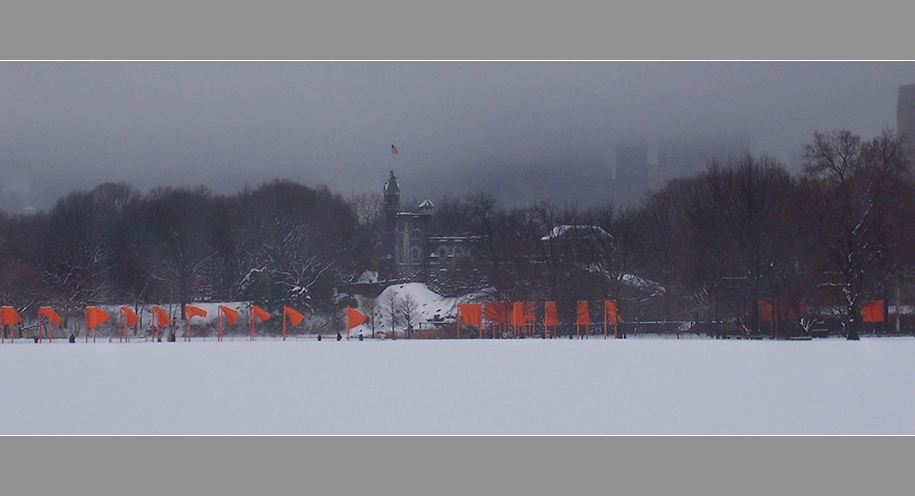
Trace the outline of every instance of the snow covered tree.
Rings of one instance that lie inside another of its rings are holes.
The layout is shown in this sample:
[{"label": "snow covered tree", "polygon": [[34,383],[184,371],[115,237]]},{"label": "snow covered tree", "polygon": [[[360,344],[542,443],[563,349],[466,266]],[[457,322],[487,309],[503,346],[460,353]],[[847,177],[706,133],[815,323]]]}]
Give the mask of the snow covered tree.
[{"label": "snow covered tree", "polygon": [[36,262],[53,294],[46,295],[48,300],[63,309],[65,315],[86,305],[100,303],[135,293],[140,284],[139,253],[135,242],[138,222],[136,218],[137,208],[142,195],[132,187],[124,183],[104,183],[90,191],[77,191],[59,199],[47,215],[37,215],[31,218],[27,228],[43,240],[37,248],[40,255]]},{"label": "snow covered tree", "polygon": [[325,187],[314,189],[289,181],[278,180],[241,194],[236,207],[240,225],[236,234],[239,263],[239,279],[235,284],[238,292],[248,298],[263,301],[272,306],[287,305],[298,308],[332,311],[334,288],[361,265],[360,253],[368,252],[366,238],[359,235],[356,216],[351,207],[338,195],[334,195]]},{"label": "snow covered tree", "polygon": [[888,220],[902,202],[893,195],[901,189],[893,187],[898,183],[909,180],[909,168],[900,139],[891,131],[886,131],[872,140],[866,141],[846,130],[825,134],[815,133],[813,142],[805,147],[804,173],[810,197],[808,204],[825,257],[826,269],[837,273],[844,300],[843,326],[848,340],[859,340],[863,299],[875,274],[885,263],[892,234]]}]

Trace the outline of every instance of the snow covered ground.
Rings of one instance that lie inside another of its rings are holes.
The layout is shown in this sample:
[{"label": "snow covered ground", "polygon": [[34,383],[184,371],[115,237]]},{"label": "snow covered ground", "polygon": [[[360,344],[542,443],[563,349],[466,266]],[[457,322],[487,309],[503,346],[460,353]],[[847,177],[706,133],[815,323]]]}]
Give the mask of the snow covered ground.
[{"label": "snow covered ground", "polygon": [[22,339],[0,345],[0,434],[915,434],[915,338],[864,339],[858,342],[830,339],[796,342],[645,339],[592,340],[389,340],[343,341],[306,339],[247,341],[154,343],[150,342],[69,344],[64,340],[38,344]]}]

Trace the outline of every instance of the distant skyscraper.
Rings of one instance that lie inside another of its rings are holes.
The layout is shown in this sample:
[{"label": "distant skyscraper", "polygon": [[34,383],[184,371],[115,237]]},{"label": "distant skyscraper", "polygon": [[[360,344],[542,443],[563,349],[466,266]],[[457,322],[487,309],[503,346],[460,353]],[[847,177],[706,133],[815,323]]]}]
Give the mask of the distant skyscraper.
[{"label": "distant skyscraper", "polygon": [[692,176],[707,169],[714,160],[723,164],[729,160],[741,158],[750,152],[749,135],[735,133],[731,135],[713,135],[683,138],[669,138],[659,142],[659,158],[660,176],[663,181],[671,178]]},{"label": "distant skyscraper", "polygon": [[749,135],[744,133],[735,133],[728,135],[717,134],[688,136],[660,136],[650,139],[629,139],[618,142],[616,146],[616,193],[619,200],[639,200],[647,190],[659,188],[668,180],[678,177],[692,176],[706,169],[715,160],[723,163],[730,159],[740,158],[750,152],[750,142]]},{"label": "distant skyscraper", "polygon": [[645,190],[656,186],[656,173],[657,165],[649,166],[648,159],[648,144],[643,141],[629,141],[616,144],[616,174],[615,179],[617,186],[617,195],[623,200],[635,201],[641,198]]},{"label": "distant skyscraper", "polygon": [[911,161],[915,160],[915,84],[907,84],[899,87],[897,107],[897,133],[905,138],[907,144],[906,149],[909,160]]}]

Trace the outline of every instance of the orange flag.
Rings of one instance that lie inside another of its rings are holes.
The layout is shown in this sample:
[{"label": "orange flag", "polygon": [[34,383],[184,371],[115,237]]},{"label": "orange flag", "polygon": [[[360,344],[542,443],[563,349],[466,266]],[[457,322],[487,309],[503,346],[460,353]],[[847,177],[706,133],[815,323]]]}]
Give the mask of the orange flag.
[{"label": "orange flag", "polygon": [[545,301],[544,304],[544,326],[559,326],[557,307],[556,309],[556,303],[552,301]]},{"label": "orange flag", "polygon": [[587,301],[578,301],[577,308],[577,316],[576,325],[590,325],[590,319]]},{"label": "orange flag", "polygon": [[263,322],[265,322],[270,319],[270,314],[263,309],[253,304],[251,307],[252,316],[257,318]]},{"label": "orange flag", "polygon": [[458,309],[460,313],[462,321],[467,325],[478,326],[482,325],[482,304],[458,304]]},{"label": "orange flag", "polygon": [[520,302],[514,302],[512,306],[512,312],[510,318],[510,325],[517,327],[522,327],[525,325],[524,312],[524,303]]},{"label": "orange flag", "polygon": [[86,320],[87,328],[90,330],[107,321],[111,318],[110,314],[104,310],[100,308],[92,306],[86,306]]},{"label": "orange flag", "polygon": [[157,306],[153,306],[153,311],[155,315],[158,327],[163,327],[171,324],[171,320],[167,313]]},{"label": "orange flag", "polygon": [[512,311],[512,308],[508,302],[489,302],[485,304],[484,313],[487,321],[493,323],[506,323],[507,319]]},{"label": "orange flag", "polygon": [[615,325],[621,323],[621,319],[618,314],[616,302],[612,300],[605,300],[605,314],[608,324]]},{"label": "orange flag", "polygon": [[792,301],[779,303],[778,314],[780,319],[789,322],[796,321],[804,315],[804,304],[803,299],[799,301]]},{"label": "orange flag", "polygon": [[876,301],[874,302],[869,302],[862,306],[861,313],[863,322],[870,322],[875,323],[884,321],[884,301]]},{"label": "orange flag", "polygon": [[0,311],[0,319],[2,319],[2,325],[11,325],[22,321],[22,320],[17,311],[13,307],[9,306],[4,306]]},{"label": "orange flag", "polygon": [[135,326],[138,321],[138,315],[129,307],[125,306],[121,306],[120,309],[124,314],[126,323],[129,326]]},{"label": "orange flag", "polygon": [[223,305],[218,305],[218,311],[220,311],[224,314],[229,325],[233,325],[237,322],[238,311]]},{"label": "orange flag", "polygon": [[764,299],[758,300],[759,318],[761,320],[771,322],[773,319],[774,307],[772,301]]},{"label": "orange flag", "polygon": [[351,329],[367,321],[367,317],[357,310],[347,306],[347,329]]},{"label": "orange flag", "polygon": [[289,319],[290,323],[294,326],[296,326],[301,323],[305,316],[301,313],[285,305],[283,308],[284,313]]},{"label": "orange flag", "polygon": [[39,308],[39,314],[45,316],[59,328],[61,324],[61,318],[52,307],[47,306],[43,306]]},{"label": "orange flag", "polygon": [[189,320],[194,317],[207,317],[207,312],[203,309],[199,307],[190,305],[185,305],[184,308],[185,312],[186,320]]}]

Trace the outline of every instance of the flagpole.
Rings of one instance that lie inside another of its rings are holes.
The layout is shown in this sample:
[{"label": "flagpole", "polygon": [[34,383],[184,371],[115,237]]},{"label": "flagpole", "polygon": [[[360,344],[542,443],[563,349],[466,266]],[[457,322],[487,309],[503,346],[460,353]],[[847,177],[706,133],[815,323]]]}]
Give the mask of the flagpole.
[{"label": "flagpole", "polygon": [[604,321],[603,323],[604,335],[605,341],[607,338],[607,303],[605,300],[604,311]]},{"label": "flagpole", "polygon": [[544,309],[543,334],[543,338],[545,341],[547,334],[546,315],[546,306],[544,303]]}]

